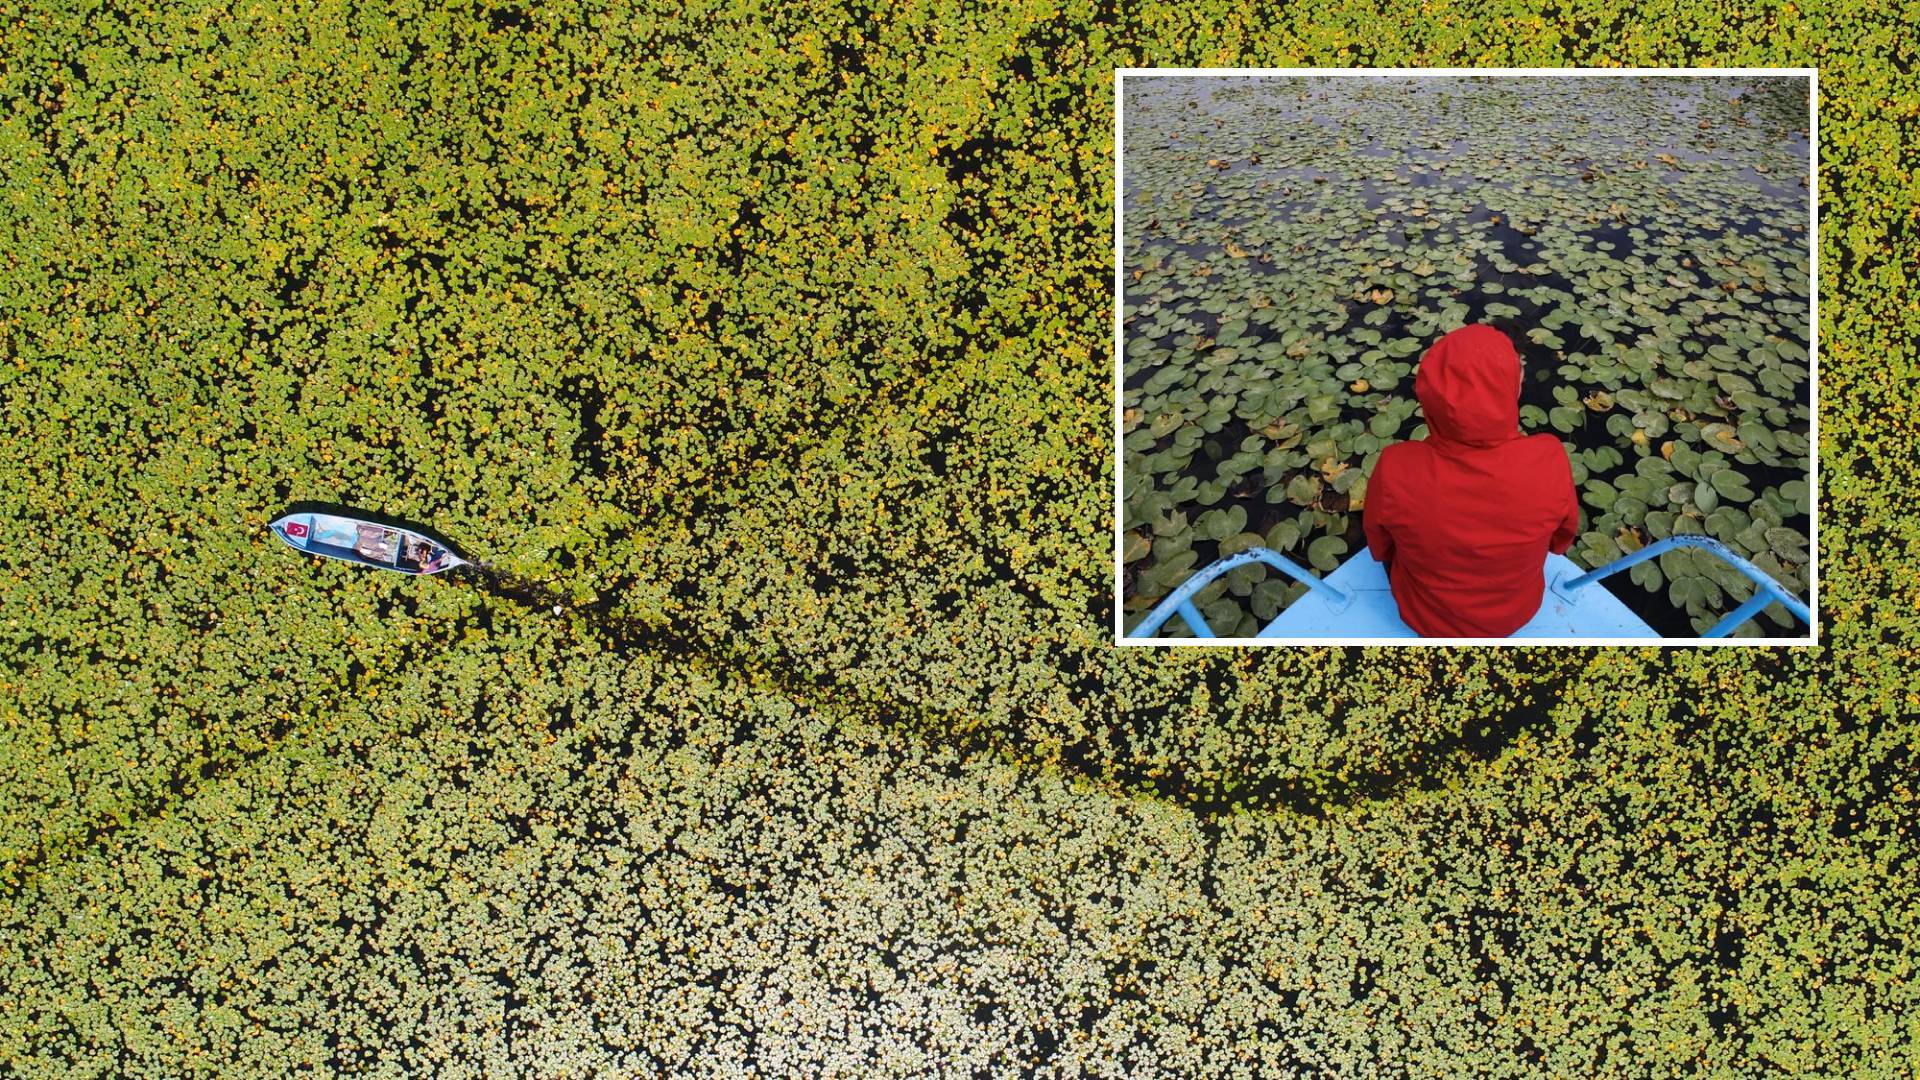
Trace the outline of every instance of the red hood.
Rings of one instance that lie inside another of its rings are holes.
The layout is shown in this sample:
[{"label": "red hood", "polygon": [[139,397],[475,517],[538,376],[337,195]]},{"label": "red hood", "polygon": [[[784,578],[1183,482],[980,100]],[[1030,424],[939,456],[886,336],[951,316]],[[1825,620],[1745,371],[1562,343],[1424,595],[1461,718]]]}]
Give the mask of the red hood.
[{"label": "red hood", "polygon": [[1519,438],[1519,395],[1522,384],[1521,363],[1510,339],[1498,329],[1482,324],[1471,324],[1447,333],[1424,353],[1416,374],[1415,391],[1433,437],[1469,445],[1488,446]]}]

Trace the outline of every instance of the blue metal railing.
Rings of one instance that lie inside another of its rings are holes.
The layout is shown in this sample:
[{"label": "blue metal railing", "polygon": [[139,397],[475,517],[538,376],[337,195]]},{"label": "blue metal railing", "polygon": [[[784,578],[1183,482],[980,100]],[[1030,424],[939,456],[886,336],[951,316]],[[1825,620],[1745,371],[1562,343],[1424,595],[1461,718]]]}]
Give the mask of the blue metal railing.
[{"label": "blue metal railing", "polygon": [[1164,599],[1125,636],[1132,638],[1150,638],[1176,613],[1182,616],[1195,637],[1212,638],[1217,636],[1192,600],[1195,595],[1220,577],[1238,568],[1258,562],[1278,569],[1324,596],[1335,611],[1343,609],[1353,599],[1349,593],[1317,577],[1277,552],[1265,547],[1254,547],[1235,555],[1218,560],[1190,577]]},{"label": "blue metal railing", "polygon": [[1700,534],[1679,534],[1666,538],[1580,576],[1554,585],[1555,590],[1570,599],[1574,591],[1672,550],[1687,548],[1702,550],[1721,559],[1754,583],[1756,589],[1753,595],[1703,635],[1707,638],[1723,637],[1761,612],[1769,603],[1778,602],[1798,619],[1811,626],[1811,613],[1808,607],[1790,594],[1774,579],[1716,539]]}]

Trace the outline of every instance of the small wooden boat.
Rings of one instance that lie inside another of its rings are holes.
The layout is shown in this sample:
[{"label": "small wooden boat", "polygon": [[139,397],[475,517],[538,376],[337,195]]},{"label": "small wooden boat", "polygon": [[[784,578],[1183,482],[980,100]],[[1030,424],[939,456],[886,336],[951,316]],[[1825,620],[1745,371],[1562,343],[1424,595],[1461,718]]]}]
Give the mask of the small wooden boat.
[{"label": "small wooden boat", "polygon": [[430,575],[456,566],[471,565],[444,544],[410,529],[346,516],[315,512],[292,512],[272,522],[270,527],[286,544],[306,553],[413,575]]}]

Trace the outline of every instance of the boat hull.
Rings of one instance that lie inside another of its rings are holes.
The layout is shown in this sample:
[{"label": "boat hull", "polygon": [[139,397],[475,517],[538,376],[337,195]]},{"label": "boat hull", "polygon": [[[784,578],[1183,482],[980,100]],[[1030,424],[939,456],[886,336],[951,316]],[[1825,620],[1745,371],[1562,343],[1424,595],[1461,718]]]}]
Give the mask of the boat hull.
[{"label": "boat hull", "polygon": [[271,523],[272,530],[289,546],[309,554],[416,576],[431,575],[468,563],[441,542],[417,532],[396,526],[346,516],[312,512],[289,513]]}]

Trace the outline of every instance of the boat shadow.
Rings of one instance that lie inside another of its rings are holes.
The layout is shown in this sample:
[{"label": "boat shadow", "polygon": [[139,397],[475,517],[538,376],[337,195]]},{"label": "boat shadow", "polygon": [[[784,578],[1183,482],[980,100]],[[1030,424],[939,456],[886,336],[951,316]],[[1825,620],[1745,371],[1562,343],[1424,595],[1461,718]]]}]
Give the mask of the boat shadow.
[{"label": "boat shadow", "polygon": [[[590,602],[576,603],[549,585],[477,564],[456,569],[454,577],[497,599],[577,622],[617,655],[651,654],[718,681],[745,681],[757,689],[831,715],[885,728],[908,728],[914,735],[967,758],[987,756],[1021,765],[1050,767],[1112,789],[1148,795],[1210,818],[1247,810],[1284,810],[1317,817],[1356,803],[1391,799],[1414,790],[1432,790],[1501,755],[1522,731],[1552,728],[1551,704],[1587,659],[1548,649],[1518,649],[1507,690],[1519,699],[1513,706],[1434,739],[1383,767],[1343,772],[1339,778],[1248,777],[1219,784],[1196,784],[1147,764],[1133,765],[1091,752],[1085,740],[1042,754],[1017,735],[1017,725],[981,724],[977,717],[870,686],[855,686],[785,650],[712,637],[688,627],[620,611],[619,600],[632,579],[611,580]],[[1136,709],[1110,717],[1111,736],[1153,728],[1154,718]],[[1074,672],[1062,672],[1061,678],[1074,682]]]}]

